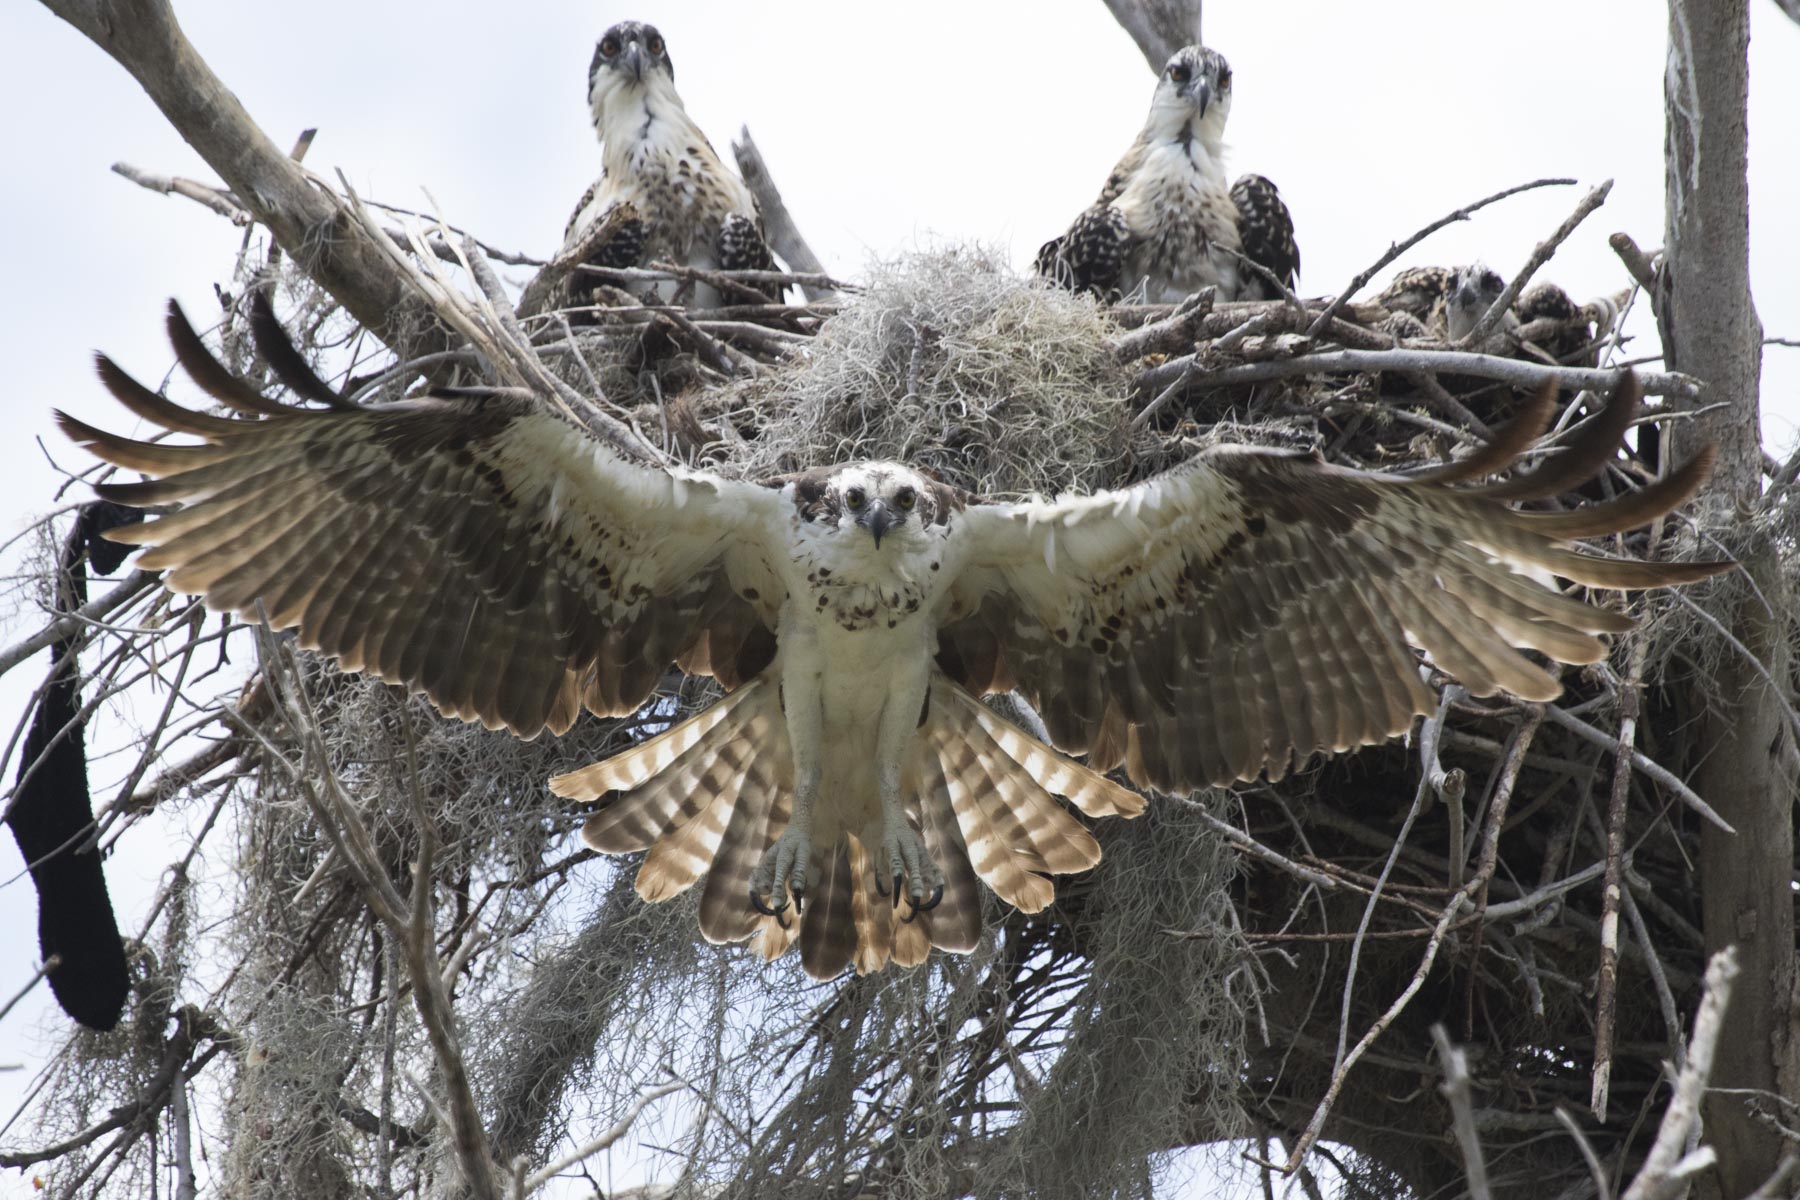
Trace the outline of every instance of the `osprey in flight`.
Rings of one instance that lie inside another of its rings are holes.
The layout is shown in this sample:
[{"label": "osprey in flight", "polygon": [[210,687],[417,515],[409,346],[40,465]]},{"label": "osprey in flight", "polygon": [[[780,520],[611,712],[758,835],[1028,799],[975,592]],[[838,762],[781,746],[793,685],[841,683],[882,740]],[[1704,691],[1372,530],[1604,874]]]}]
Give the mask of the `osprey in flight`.
[{"label": "osprey in flight", "polygon": [[1138,295],[1151,304],[1174,302],[1211,285],[1223,301],[1280,298],[1280,290],[1243,260],[1256,264],[1291,289],[1301,267],[1291,217],[1274,184],[1260,175],[1246,175],[1227,186],[1222,139],[1232,100],[1232,72],[1223,55],[1202,46],[1188,46],[1172,55],[1161,74],[1144,128],[1110,174],[1096,202],[1076,219],[1067,232],[1041,246],[1035,263],[1039,275],[1073,289],[1094,292],[1107,299]]},{"label": "osprey in flight", "polygon": [[[634,267],[658,260],[707,269],[775,269],[757,206],[747,186],[727,168],[687,112],[675,88],[672,63],[664,39],[654,26],[627,20],[608,29],[597,44],[589,69],[588,92],[594,127],[602,145],[602,174],[585,192],[565,228],[564,253],[574,250],[590,227],[621,203],[633,205],[634,215],[589,254],[587,262],[603,267]],[[570,278],[573,303],[590,304],[594,278],[577,273]],[[695,307],[718,307],[723,300],[710,284],[696,284],[689,303]],[[656,286],[659,300],[670,301],[679,286],[671,282]]]},{"label": "osprey in flight", "polygon": [[[1551,575],[1590,587],[1630,589],[1697,581],[1730,565],[1609,559],[1570,544],[1644,524],[1691,497],[1710,469],[1710,450],[1641,492],[1569,511],[1523,512],[1506,503],[1557,495],[1610,460],[1640,397],[1633,376],[1536,472],[1485,485],[1545,429],[1556,405],[1551,386],[1484,449],[1409,477],[1333,467],[1311,453],[1221,445],[1125,490],[1014,503],[977,498],[898,462],[851,462],[755,483],[648,461],[514,392],[455,392],[366,407],[349,404],[309,372],[262,301],[252,322],[265,356],[315,408],[276,402],[227,373],[172,304],[168,324],[180,361],[207,391],[248,420],[192,412],[143,387],[102,356],[101,378],[132,413],[197,443],[131,441],[57,414],[72,439],[151,481],[101,485],[102,496],[132,505],[184,507],[107,535],[145,548],[138,564],[217,609],[260,615],[343,664],[425,693],[442,712],[528,737],[567,730],[582,711],[628,715],[649,700],[670,663],[717,679],[727,693],[707,710],[613,757],[550,781],[559,796],[600,803],[583,835],[604,852],[646,851],[635,886],[650,901],[700,885],[699,925],[712,942],[748,941],[770,958],[798,941],[805,970],[819,978],[973,948],[982,929],[978,880],[1027,912],[1052,901],[1051,875],[1084,870],[1100,859],[1096,840],[1054,797],[1090,816],[1137,814],[1145,800],[1100,772],[1119,769],[1139,788],[1175,792],[1292,772],[1310,758],[1397,736],[1436,705],[1411,646],[1477,695],[1557,696],[1558,679],[1519,648],[1565,663],[1597,662],[1630,618],[1546,586]],[[996,714],[979,697],[1014,688],[1039,709],[1052,746]]]}]

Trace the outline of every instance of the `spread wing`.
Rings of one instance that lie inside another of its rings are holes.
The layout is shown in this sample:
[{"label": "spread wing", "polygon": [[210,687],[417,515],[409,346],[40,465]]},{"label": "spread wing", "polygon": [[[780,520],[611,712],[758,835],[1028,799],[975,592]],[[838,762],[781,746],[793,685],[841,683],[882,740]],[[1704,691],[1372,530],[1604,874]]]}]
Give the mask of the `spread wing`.
[{"label": "spread wing", "polygon": [[1570,548],[1570,540],[1634,528],[1679,505],[1699,488],[1711,466],[1710,449],[1655,485],[1610,502],[1558,513],[1519,512],[1504,501],[1560,494],[1611,457],[1638,403],[1636,381],[1627,375],[1604,410],[1565,451],[1531,474],[1489,486],[1460,486],[1506,467],[1544,428],[1556,399],[1551,386],[1490,445],[1463,460],[1408,478],[1332,467],[1310,455],[1241,447],[1218,447],[1163,475],[1123,491],[1052,502],[969,505],[961,534],[969,540],[951,611],[940,631],[939,664],[976,691],[1018,687],[1040,709],[1054,744],[1104,770],[1123,764],[1135,783],[1172,791],[1290,772],[1315,751],[1338,751],[1396,736],[1436,704],[1408,647],[1418,647],[1478,696],[1503,690],[1538,701],[1559,694],[1557,679],[1518,653],[1521,646],[1568,664],[1598,661],[1606,651],[1598,635],[1628,630],[1631,619],[1552,590],[1525,572],[1549,573],[1591,587],[1640,588],[1692,581],[1728,568],[1729,563],[1653,563],[1602,558]]},{"label": "spread wing", "polygon": [[[1274,184],[1262,175],[1248,174],[1239,178],[1229,190],[1237,212],[1242,254],[1262,267],[1291,290],[1296,284],[1300,268],[1300,256],[1295,239],[1291,215]],[[1238,299],[1280,299],[1263,279],[1246,274]]]},{"label": "spread wing", "polygon": [[203,387],[249,420],[192,412],[144,388],[102,356],[101,378],[127,408],[153,425],[200,438],[198,444],[146,443],[112,435],[58,413],[64,431],[111,463],[155,477],[150,482],[102,485],[103,496],[131,505],[183,505],[171,515],[114,530],[111,539],[145,547],[139,566],[165,570],[169,589],[203,596],[209,606],[299,629],[300,641],[355,669],[425,692],[443,712],[528,736],[567,729],[583,706],[605,715],[632,712],[647,698],[672,660],[734,686],[769,662],[780,593],[769,539],[781,529],[779,493],[751,484],[637,462],[527,398],[499,393],[450,393],[382,406],[352,406],[311,373],[264,303],[253,323],[265,356],[299,394],[325,401],[325,410],[277,403],[226,372],[172,303],[168,325],[180,359]]}]

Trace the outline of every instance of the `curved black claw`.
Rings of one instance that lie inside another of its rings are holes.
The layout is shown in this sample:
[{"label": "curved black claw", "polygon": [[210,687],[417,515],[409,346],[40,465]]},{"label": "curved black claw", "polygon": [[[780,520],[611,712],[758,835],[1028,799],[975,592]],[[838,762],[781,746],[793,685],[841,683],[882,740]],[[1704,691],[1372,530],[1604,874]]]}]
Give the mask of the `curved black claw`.
[{"label": "curved black claw", "polygon": [[790,888],[794,909],[796,916],[804,916],[805,888],[796,885]]},{"label": "curved black claw", "polygon": [[894,872],[893,879],[892,905],[896,911],[899,907],[901,902],[902,896],[901,888],[903,877],[900,872]]},{"label": "curved black claw", "polygon": [[[752,908],[761,914],[775,917],[781,921],[787,906],[785,902],[781,906],[771,907],[753,888],[749,894],[749,900]],[[782,928],[786,928],[785,920]]]},{"label": "curved black claw", "polygon": [[940,883],[925,902],[915,906],[910,897],[907,901],[907,914],[899,921],[904,925],[910,925],[920,912],[930,912],[943,902],[943,883]]}]

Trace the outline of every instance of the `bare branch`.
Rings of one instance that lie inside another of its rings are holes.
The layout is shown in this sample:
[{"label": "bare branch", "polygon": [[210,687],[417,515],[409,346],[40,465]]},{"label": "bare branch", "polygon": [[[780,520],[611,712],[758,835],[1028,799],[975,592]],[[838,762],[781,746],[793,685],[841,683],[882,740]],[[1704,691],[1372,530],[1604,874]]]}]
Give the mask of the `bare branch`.
[{"label": "bare branch", "polygon": [[1391,244],[1387,251],[1370,266],[1356,276],[1347,288],[1334,297],[1325,310],[1307,331],[1309,336],[1317,336],[1348,301],[1378,273],[1415,245],[1445,226],[1468,219],[1471,214],[1502,199],[1525,191],[1543,187],[1571,185],[1577,182],[1571,178],[1546,178],[1508,188],[1456,210],[1419,230],[1402,241]]},{"label": "bare branch", "polygon": [[1462,346],[1480,346],[1484,343],[1536,272],[1555,252],[1581,222],[1604,202],[1614,183],[1610,179],[1597,186],[1584,196],[1570,215],[1547,239],[1536,246],[1519,272],[1515,274],[1489,308],[1458,344]]},{"label": "bare branch", "polygon": [[[783,262],[796,273],[822,276],[825,269],[800,232],[785,203],[747,126],[743,126],[731,147],[745,185],[751,190],[763,218],[770,246]],[[835,296],[835,289],[809,284],[801,284],[803,292],[809,301],[826,300]]]},{"label": "bare branch", "polygon": [[[1553,378],[1566,389],[1603,391],[1617,383],[1617,371],[1589,368],[1564,367],[1467,351],[1410,349],[1385,350],[1327,350],[1268,361],[1251,362],[1210,370],[1195,370],[1188,386],[1200,390],[1313,374],[1345,372],[1420,371],[1472,375],[1530,388]],[[1696,378],[1671,372],[1646,372],[1638,375],[1647,394],[1692,397],[1701,394],[1704,385]],[[1160,389],[1180,379],[1194,361],[1190,355],[1147,370],[1139,378],[1140,389]]]},{"label": "bare branch", "polygon": [[1462,1049],[1453,1045],[1442,1024],[1432,1024],[1431,1034],[1445,1077],[1440,1089],[1450,1104],[1452,1113],[1452,1128],[1462,1155],[1471,1200],[1487,1200],[1491,1195],[1485,1161],[1473,1117],[1471,1097],[1471,1084],[1466,1055]]},{"label": "bare branch", "polygon": [[1705,976],[1705,992],[1696,1015],[1686,1061],[1676,1081],[1675,1089],[1640,1173],[1623,1195],[1623,1200],[1664,1200],[1679,1193],[1695,1172],[1713,1161],[1710,1148],[1684,1155],[1691,1131],[1699,1119],[1699,1104],[1711,1077],[1715,1054],[1738,973],[1736,948],[1728,947],[1712,956]]},{"label": "bare branch", "polygon": [[223,179],[237,202],[269,230],[285,251],[366,326],[403,357],[448,348],[446,335],[379,252],[300,166],[272,142],[186,38],[167,0],[42,0],[46,7],[87,36],[130,72],[173,125]]},{"label": "bare branch", "polygon": [[1182,47],[1202,41],[1202,0],[1104,0],[1108,9],[1137,45],[1153,73],[1160,73],[1170,57]]},{"label": "bare branch", "polygon": [[562,1158],[528,1175],[524,1181],[525,1193],[535,1191],[561,1172],[610,1147],[626,1134],[646,1107],[656,1100],[687,1088],[687,1083],[678,1081],[654,1088],[640,1096],[627,1110],[621,1119],[599,1136]]}]

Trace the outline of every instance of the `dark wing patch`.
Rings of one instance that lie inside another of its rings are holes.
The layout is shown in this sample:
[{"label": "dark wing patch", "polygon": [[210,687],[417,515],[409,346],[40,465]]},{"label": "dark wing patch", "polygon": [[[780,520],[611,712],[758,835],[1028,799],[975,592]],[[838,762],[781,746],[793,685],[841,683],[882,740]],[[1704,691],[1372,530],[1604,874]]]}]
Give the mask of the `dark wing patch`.
[{"label": "dark wing patch", "polygon": [[[1601,635],[1631,628],[1631,619],[1548,588],[1524,572],[1543,571],[1590,587],[1641,588],[1695,581],[1731,565],[1605,559],[1568,548],[1568,540],[1634,528],[1688,500],[1706,478],[1707,455],[1644,492],[1560,513],[1524,513],[1506,506],[1506,498],[1538,495],[1609,461],[1640,394],[1628,375],[1593,433],[1555,460],[1548,479],[1460,487],[1514,455],[1475,457],[1426,477],[1410,479],[1335,468],[1308,454],[1220,446],[1130,490],[1045,504],[971,505],[964,517],[971,549],[939,639],[938,665],[971,690],[1018,688],[1039,708],[1054,744],[1103,770],[1122,765],[1136,784],[1176,791],[1293,771],[1313,754],[1353,748],[1399,734],[1436,701],[1419,677],[1415,647],[1476,694],[1548,699],[1561,690],[1555,678],[1518,652],[1529,648],[1563,663],[1592,663],[1606,654]],[[1527,405],[1522,419],[1542,425],[1543,411]]]},{"label": "dark wing patch", "polygon": [[[140,505],[185,504],[179,512],[110,532],[113,540],[147,547],[138,565],[166,571],[169,589],[205,596],[208,606],[299,629],[300,641],[358,669],[426,693],[443,712],[528,736],[567,729],[583,706],[603,714],[628,713],[643,703],[673,660],[699,662],[729,684],[755,672],[772,656],[772,615],[782,600],[757,529],[774,526],[780,500],[756,487],[627,462],[571,424],[521,397],[431,397],[369,408],[312,410],[258,398],[264,419],[209,423],[201,444],[145,443],[114,436],[59,413],[65,432],[110,462],[157,477],[148,482],[102,485],[106,499]],[[127,405],[143,412],[141,389],[110,364],[103,376]]]},{"label": "dark wing patch", "polygon": [[[715,248],[717,260],[721,268],[727,270],[776,270],[776,264],[758,221],[733,212],[723,221]],[[780,303],[786,290],[776,284],[758,288],[774,303]]]},{"label": "dark wing patch", "polygon": [[1042,245],[1036,257],[1036,274],[1062,287],[1093,294],[1106,301],[1116,300],[1121,293],[1125,258],[1133,239],[1122,213],[1109,202],[1090,206],[1077,218],[1065,234]]},{"label": "dark wing patch", "polygon": [[[1296,286],[1300,268],[1300,256],[1295,239],[1291,215],[1274,184],[1260,175],[1248,174],[1239,178],[1230,188],[1230,195],[1237,210],[1242,253],[1253,262],[1267,270],[1291,290]],[[1237,299],[1279,299],[1280,294],[1255,273],[1245,273]]]},{"label": "dark wing patch", "polygon": [[1404,269],[1397,273],[1378,298],[1378,303],[1392,313],[1406,313],[1429,327],[1442,325],[1444,307],[1455,286],[1457,273],[1454,269],[1438,266],[1423,266]]},{"label": "dark wing patch", "polygon": [[[640,266],[644,263],[650,234],[649,226],[643,217],[634,217],[621,223],[616,231],[584,258],[582,265],[620,269]],[[568,304],[573,307],[585,307],[598,303],[595,292],[602,282],[591,275],[576,270],[569,273],[567,288]],[[600,180],[590,186],[569,222],[565,244],[580,235],[575,224],[581,213],[592,201],[596,191],[604,181]],[[605,219],[603,213],[594,220]]]}]

